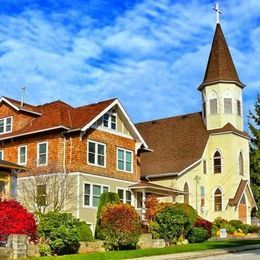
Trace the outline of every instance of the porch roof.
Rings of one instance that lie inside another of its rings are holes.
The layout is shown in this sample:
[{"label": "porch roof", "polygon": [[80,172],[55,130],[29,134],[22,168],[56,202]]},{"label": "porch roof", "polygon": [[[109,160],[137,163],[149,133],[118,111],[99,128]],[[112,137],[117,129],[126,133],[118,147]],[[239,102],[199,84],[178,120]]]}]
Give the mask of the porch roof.
[{"label": "porch roof", "polygon": [[0,160],[0,169],[4,169],[19,170],[25,170],[26,168],[20,165],[6,161],[2,160]]},{"label": "porch roof", "polygon": [[157,194],[169,196],[172,195],[178,196],[176,195],[184,195],[189,193],[180,190],[168,187],[167,187],[149,182],[145,181],[140,181],[142,182],[139,182],[129,186],[129,189],[134,190],[144,190]]}]

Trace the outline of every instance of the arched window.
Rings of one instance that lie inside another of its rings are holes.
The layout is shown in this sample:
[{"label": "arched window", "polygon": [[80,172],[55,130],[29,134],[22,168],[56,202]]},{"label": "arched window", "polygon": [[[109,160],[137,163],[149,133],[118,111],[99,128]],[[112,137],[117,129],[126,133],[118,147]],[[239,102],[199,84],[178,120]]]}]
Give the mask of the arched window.
[{"label": "arched window", "polygon": [[221,173],[222,167],[222,162],[221,155],[219,151],[216,151],[213,157],[214,174],[215,173]]},{"label": "arched window", "polygon": [[243,156],[241,152],[240,151],[239,158],[239,174],[244,175],[244,169],[243,160]]},{"label": "arched window", "polygon": [[214,194],[214,210],[217,211],[222,211],[222,193],[220,189],[218,188],[217,188]]},{"label": "arched window", "polygon": [[185,183],[184,188],[184,192],[188,193],[186,194],[184,194],[184,202],[185,204],[189,204],[189,188],[187,183]]}]

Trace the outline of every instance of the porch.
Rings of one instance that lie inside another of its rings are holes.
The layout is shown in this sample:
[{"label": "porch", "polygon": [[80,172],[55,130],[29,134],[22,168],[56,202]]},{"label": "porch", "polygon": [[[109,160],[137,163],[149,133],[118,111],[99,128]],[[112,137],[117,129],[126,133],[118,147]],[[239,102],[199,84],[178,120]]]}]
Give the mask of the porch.
[{"label": "porch", "polygon": [[136,207],[142,218],[143,220],[144,218],[146,209],[145,204],[146,199],[150,196],[154,195],[160,199],[158,200],[162,199],[166,200],[169,202],[174,202],[176,197],[176,196],[188,194],[189,193],[180,190],[155,184],[152,183],[147,181],[142,181],[135,184],[129,186],[129,190],[133,193],[135,194],[137,203]]}]

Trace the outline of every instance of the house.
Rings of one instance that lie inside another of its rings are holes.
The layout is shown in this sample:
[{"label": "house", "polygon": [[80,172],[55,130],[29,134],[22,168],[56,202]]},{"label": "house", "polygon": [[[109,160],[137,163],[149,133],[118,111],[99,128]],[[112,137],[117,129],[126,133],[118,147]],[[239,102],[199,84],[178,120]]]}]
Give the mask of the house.
[{"label": "house", "polygon": [[[17,174],[20,172],[26,170],[22,166],[12,163],[0,159],[0,198],[3,196],[7,196],[12,198],[16,198],[17,192]],[[0,158],[4,157],[3,156],[3,151],[1,151],[0,154]]]},{"label": "house", "polygon": [[199,215],[211,221],[220,216],[228,220],[237,219],[250,224],[251,220],[251,211],[256,205],[250,186],[249,135],[244,131],[243,104],[242,93],[245,85],[240,81],[222,30],[221,25],[217,23],[204,78],[198,89],[202,98],[202,112],[194,113],[135,124],[138,130],[146,141],[148,145],[154,152],[141,154],[141,179],[149,183],[185,191],[186,195],[176,197],[176,201],[188,203],[196,209]]},{"label": "house", "polygon": [[26,167],[27,171],[19,175],[18,182],[18,198],[28,207],[35,211],[56,210],[63,210],[70,211],[77,217],[87,222],[94,231],[97,210],[100,194],[107,191],[117,192],[122,202],[131,204],[143,212],[145,196],[150,192],[165,197],[183,195],[182,191],[154,184],[140,183],[140,154],[150,151],[146,143],[124,109],[118,99],[112,99],[80,107],[74,107],[61,101],[56,101],[49,103],[35,106],[3,96],[0,100],[0,151],[3,159]]}]

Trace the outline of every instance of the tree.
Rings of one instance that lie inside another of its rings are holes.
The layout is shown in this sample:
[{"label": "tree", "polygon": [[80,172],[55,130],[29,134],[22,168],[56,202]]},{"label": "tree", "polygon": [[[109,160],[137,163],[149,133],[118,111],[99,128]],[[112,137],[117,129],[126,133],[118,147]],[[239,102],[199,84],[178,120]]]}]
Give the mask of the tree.
[{"label": "tree", "polygon": [[67,173],[62,173],[54,166],[50,166],[44,170],[42,168],[40,173],[38,168],[34,168],[28,169],[25,174],[28,177],[22,178],[18,178],[18,200],[29,209],[34,212],[38,212],[43,214],[49,211],[66,211],[75,209],[77,200],[77,196],[76,187],[77,183],[75,177]]},{"label": "tree", "polygon": [[[251,187],[258,207],[260,210],[260,94],[258,94],[256,100],[254,110],[249,112],[248,120],[249,128],[251,133],[250,154],[250,169],[251,179],[250,177]],[[260,215],[260,211],[258,210],[259,211],[255,214],[259,217]]]}]

